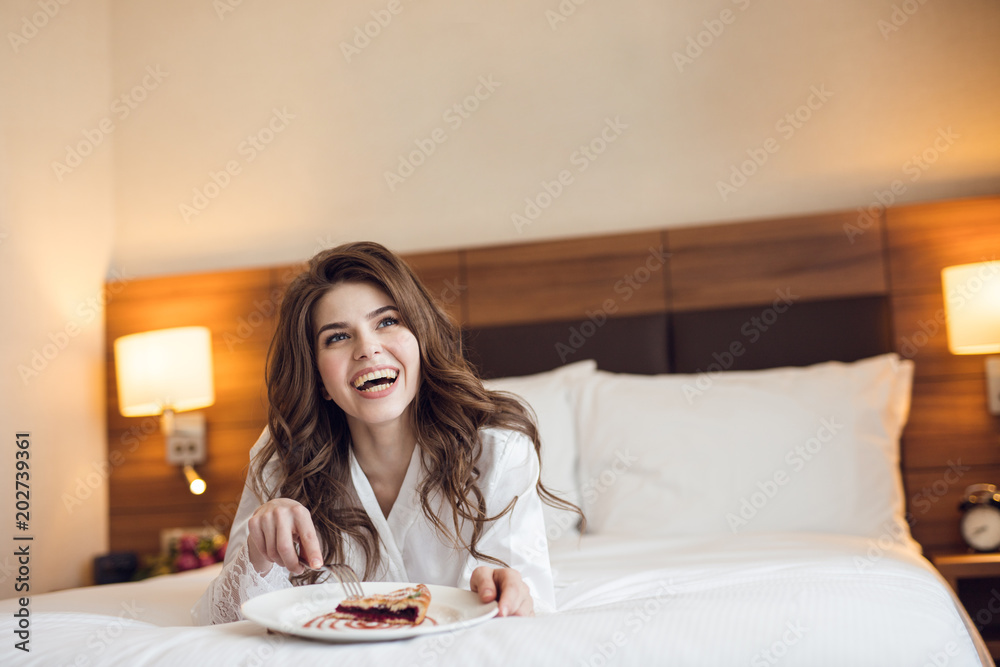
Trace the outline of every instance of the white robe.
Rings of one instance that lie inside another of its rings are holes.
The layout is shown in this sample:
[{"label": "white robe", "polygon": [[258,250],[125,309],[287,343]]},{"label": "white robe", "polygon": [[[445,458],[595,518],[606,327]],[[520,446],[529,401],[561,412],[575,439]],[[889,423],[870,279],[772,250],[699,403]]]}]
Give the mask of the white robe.
[{"label": "white robe", "polygon": [[[511,513],[487,525],[477,544],[479,552],[500,559],[519,572],[531,591],[536,614],[555,611],[554,593],[541,502],[535,487],[539,476],[539,463],[532,442],[520,432],[498,429],[480,430],[483,449],[478,466],[481,474],[479,484],[489,515],[496,515],[516,497],[517,503]],[[351,451],[350,464],[353,485],[361,504],[379,534],[382,563],[373,580],[445,585],[468,589],[473,570],[480,565],[497,566],[476,560],[444,539],[422,511],[417,490],[425,474],[418,449],[414,449],[402,486],[388,517],[384,516],[367,478]],[[261,504],[247,482],[233,523],[223,569],[191,612],[196,625],[242,620],[240,606],[246,601],[263,593],[291,586],[288,569],[275,564],[264,578],[249,563],[247,541],[249,518]],[[346,561],[361,575],[366,568],[362,553],[349,542]],[[265,467],[264,480],[271,489],[279,462],[273,457]],[[266,428],[249,454],[252,460],[269,438]],[[438,514],[447,527],[451,525],[451,514]],[[467,544],[471,526],[467,525],[463,537]]]}]

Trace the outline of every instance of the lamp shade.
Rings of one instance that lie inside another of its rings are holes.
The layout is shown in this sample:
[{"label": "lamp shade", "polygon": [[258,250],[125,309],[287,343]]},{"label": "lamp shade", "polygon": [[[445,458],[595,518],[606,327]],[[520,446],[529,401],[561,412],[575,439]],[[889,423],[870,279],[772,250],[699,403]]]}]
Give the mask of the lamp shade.
[{"label": "lamp shade", "polygon": [[168,409],[182,411],[206,407],[214,403],[214,388],[210,330],[204,327],[182,327],[147,332],[125,336],[117,339],[114,344],[115,361],[120,413],[127,417],[157,415]]},{"label": "lamp shade", "polygon": [[949,349],[954,354],[991,354],[1000,352],[1000,260],[946,267],[942,272],[942,282],[944,293]]}]

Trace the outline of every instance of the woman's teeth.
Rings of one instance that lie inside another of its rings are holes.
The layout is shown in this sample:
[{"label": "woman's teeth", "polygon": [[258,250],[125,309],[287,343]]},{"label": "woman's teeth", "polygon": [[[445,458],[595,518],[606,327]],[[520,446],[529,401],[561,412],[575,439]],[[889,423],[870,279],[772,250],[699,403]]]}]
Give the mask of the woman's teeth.
[{"label": "woman's teeth", "polygon": [[392,369],[383,369],[365,374],[355,379],[352,384],[358,390],[364,392],[373,392],[380,391],[384,389],[395,381],[398,375],[397,371]]}]

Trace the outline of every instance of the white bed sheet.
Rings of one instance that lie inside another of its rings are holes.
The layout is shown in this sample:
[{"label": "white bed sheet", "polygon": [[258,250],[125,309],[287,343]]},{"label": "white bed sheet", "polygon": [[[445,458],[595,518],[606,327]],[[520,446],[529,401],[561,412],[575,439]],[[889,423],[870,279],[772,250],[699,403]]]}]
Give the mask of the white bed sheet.
[{"label": "white bed sheet", "polygon": [[[499,619],[460,631],[383,644],[333,645],[274,635],[247,621],[214,627],[160,627],[156,622],[182,622],[184,607],[190,608],[214,572],[206,570],[135,583],[35,596],[32,600],[30,655],[12,649],[14,600],[0,601],[3,664],[71,665],[157,665],[354,664],[453,665],[729,665],[890,666],[946,665],[953,667],[984,664],[948,589],[923,557],[903,547],[880,547],[869,540],[823,535],[754,535],[662,540],[626,540],[587,535],[577,547],[562,547],[553,553],[560,613],[529,619]],[[141,610],[130,614],[129,603]]]},{"label": "white bed sheet", "polygon": [[[190,611],[209,583],[221,570],[222,564],[207,567],[141,581],[85,587],[32,596],[30,610],[32,615],[51,612],[76,612],[127,618],[160,626],[192,626]],[[0,616],[4,618],[17,609],[17,598],[0,600]]]}]

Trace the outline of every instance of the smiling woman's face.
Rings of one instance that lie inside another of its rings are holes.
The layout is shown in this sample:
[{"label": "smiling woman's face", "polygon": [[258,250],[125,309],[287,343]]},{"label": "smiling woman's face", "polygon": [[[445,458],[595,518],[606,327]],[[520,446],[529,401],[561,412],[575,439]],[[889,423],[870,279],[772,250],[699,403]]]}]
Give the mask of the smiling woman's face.
[{"label": "smiling woman's face", "polygon": [[313,310],[316,362],[327,397],[333,400],[345,413],[352,430],[361,423],[370,425],[385,424],[404,417],[415,397],[419,384],[420,364],[419,345],[414,335],[402,322],[395,303],[380,287],[368,282],[344,282],[334,286],[316,303]]}]

